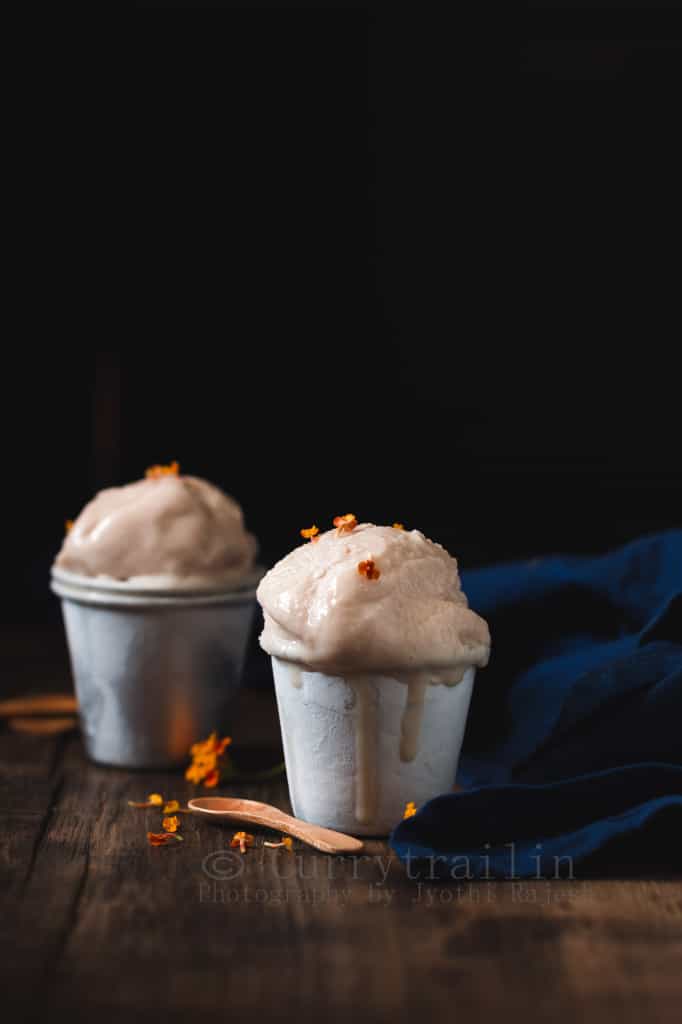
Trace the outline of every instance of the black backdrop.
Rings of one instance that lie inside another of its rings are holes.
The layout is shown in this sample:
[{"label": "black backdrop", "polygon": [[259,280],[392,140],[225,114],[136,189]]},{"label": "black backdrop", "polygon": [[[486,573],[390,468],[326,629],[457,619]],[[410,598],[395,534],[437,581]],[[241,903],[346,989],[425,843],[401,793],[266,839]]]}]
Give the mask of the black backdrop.
[{"label": "black backdrop", "polygon": [[[364,519],[417,526],[459,556],[463,566],[560,550],[595,551],[682,521],[679,446],[679,225],[677,216],[680,50],[676,26],[666,20],[578,21],[527,15],[514,25],[477,32],[403,14],[355,9],[237,12],[164,38],[139,34],[126,92],[106,107],[64,72],[44,95],[42,130],[56,137],[47,191],[34,191],[30,301],[47,317],[38,339],[6,346],[2,382],[5,448],[6,617],[32,620],[55,614],[46,579],[64,527],[96,488],[133,479],[150,463],[178,459],[185,471],[212,478],[240,500],[269,564],[297,542],[299,528],[351,510]],[[81,112],[71,120],[64,112],[77,92]]]}]

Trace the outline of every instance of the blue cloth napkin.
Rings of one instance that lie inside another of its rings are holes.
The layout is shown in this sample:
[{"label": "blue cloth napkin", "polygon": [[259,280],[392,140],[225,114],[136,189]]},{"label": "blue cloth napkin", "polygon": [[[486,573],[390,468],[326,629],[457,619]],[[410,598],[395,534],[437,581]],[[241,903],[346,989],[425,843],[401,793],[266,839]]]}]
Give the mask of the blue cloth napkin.
[{"label": "blue cloth napkin", "polygon": [[464,792],[440,795],[396,827],[390,842],[414,877],[577,877],[576,866],[603,868],[618,863],[682,868],[682,530],[643,538],[601,557],[551,557],[463,573],[463,586],[472,608],[488,619],[492,637],[491,664],[477,676],[458,777]]}]

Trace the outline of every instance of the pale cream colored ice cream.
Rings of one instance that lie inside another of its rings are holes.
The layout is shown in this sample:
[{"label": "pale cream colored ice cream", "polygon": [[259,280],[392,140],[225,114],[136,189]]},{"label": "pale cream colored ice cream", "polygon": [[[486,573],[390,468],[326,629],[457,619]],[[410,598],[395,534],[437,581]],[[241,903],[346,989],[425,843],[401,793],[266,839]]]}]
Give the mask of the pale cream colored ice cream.
[{"label": "pale cream colored ice cream", "polygon": [[466,596],[461,590],[457,562],[442,546],[431,541],[418,531],[362,523],[349,531],[333,529],[296,548],[269,571],[259,585],[257,596],[263,608],[265,625],[260,641],[265,651],[276,657],[328,675],[383,673],[408,682],[458,683],[468,666],[486,666],[489,657],[490,637],[486,621],[469,609]]},{"label": "pale cream colored ice cream", "polygon": [[67,534],[55,562],[56,568],[91,577],[104,577],[152,586],[234,585],[252,569],[257,547],[256,539],[245,530],[242,511],[238,503],[215,486],[202,479],[166,473],[100,492],[84,508]]}]

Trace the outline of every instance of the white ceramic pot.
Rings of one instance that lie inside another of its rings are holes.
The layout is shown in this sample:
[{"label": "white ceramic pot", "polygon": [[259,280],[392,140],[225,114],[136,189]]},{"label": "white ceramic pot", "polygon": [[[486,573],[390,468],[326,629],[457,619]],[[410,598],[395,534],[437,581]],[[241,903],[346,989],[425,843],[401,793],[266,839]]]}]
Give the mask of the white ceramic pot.
[{"label": "white ceramic pot", "polygon": [[258,570],[232,589],[156,590],[116,581],[85,577],[53,568],[51,587],[61,601],[85,744],[90,757],[99,763],[136,768],[163,766],[187,761],[189,746],[224,724],[226,710],[239,685],[255,606],[255,589],[262,573]]},{"label": "white ceramic pot", "polygon": [[468,667],[460,682],[451,686],[433,682],[414,686],[387,676],[330,677],[273,657],[272,664],[293,814],[309,822],[358,835],[387,835],[402,818],[406,803],[412,800],[417,806],[453,788],[476,670]]}]

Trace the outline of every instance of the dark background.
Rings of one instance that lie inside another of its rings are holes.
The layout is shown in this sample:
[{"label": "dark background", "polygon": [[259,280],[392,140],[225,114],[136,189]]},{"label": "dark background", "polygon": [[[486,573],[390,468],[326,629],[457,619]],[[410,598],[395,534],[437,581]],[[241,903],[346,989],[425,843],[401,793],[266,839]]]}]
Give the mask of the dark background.
[{"label": "dark background", "polygon": [[142,23],[124,67],[125,87],[88,93],[87,83],[64,68],[40,94],[34,129],[50,157],[28,184],[26,273],[31,283],[28,315],[37,337],[6,345],[2,380],[5,452],[6,620],[35,621],[58,615],[47,577],[64,528],[97,488],[134,479],[151,463],[178,459],[184,471],[212,479],[240,500],[268,565],[297,543],[299,528],[351,510],[363,519],[416,526],[457,554],[463,567],[554,551],[600,551],[643,533],[682,523],[679,446],[680,238],[678,217],[680,36],[670,11],[554,10],[547,4],[528,8],[512,22],[473,25],[366,8],[232,11],[197,29],[198,19],[162,35]]}]

